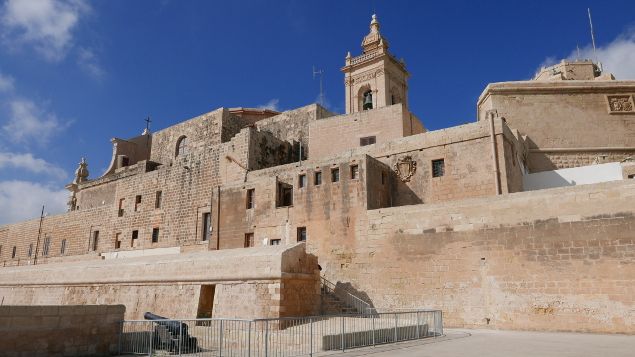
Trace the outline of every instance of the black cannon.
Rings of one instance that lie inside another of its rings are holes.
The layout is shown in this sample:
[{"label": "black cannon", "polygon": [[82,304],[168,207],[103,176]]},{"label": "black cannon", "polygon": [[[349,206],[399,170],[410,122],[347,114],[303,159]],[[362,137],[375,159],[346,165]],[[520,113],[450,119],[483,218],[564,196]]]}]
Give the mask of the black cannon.
[{"label": "black cannon", "polygon": [[182,322],[168,319],[164,317],[147,312],[146,311],[144,318],[151,321],[156,324],[154,328],[153,339],[152,344],[155,349],[163,349],[172,352],[179,351],[185,353],[194,352],[198,349],[196,337],[190,336],[188,332],[188,325]]}]

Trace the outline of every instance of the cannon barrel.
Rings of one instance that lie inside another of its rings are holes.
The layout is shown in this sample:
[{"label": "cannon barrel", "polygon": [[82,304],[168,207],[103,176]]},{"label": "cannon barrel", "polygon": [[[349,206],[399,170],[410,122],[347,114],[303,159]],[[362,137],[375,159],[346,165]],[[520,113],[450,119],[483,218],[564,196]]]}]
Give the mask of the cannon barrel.
[{"label": "cannon barrel", "polygon": [[169,330],[174,336],[178,335],[182,332],[184,336],[188,336],[188,328],[187,324],[178,321],[170,320],[168,318],[153,314],[149,312],[144,313],[144,318],[147,320],[153,321],[157,324],[163,326]]},{"label": "cannon barrel", "polygon": [[167,320],[168,318],[154,314],[150,312],[145,312],[144,315],[144,319],[149,320]]}]

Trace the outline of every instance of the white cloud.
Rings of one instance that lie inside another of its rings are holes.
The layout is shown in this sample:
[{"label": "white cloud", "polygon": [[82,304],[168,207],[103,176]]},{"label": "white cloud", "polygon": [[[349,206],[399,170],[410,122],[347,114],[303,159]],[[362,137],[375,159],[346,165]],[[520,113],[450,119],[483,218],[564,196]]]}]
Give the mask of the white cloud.
[{"label": "white cloud", "polygon": [[[635,28],[630,30],[619,36],[606,46],[597,48],[596,52],[597,58],[602,64],[605,72],[613,73],[618,80],[635,79]],[[590,45],[580,50],[580,59],[595,59],[592,47]],[[572,52],[567,58],[574,59],[578,58],[577,50]]]},{"label": "white cloud", "polygon": [[47,112],[37,106],[34,102],[24,99],[15,99],[10,101],[9,105],[10,109],[10,114],[8,122],[2,128],[7,136],[13,141],[19,143],[27,143],[32,140],[44,145],[53,135],[67,127],[70,123],[61,123],[54,113]]},{"label": "white cloud", "polygon": [[81,15],[89,11],[89,5],[83,0],[7,0],[1,10],[2,14],[0,22],[6,30],[3,39],[12,45],[28,44],[32,46],[48,60],[57,61],[64,58],[73,41],[73,31],[77,24]]},{"label": "white cloud", "polygon": [[84,48],[80,48],[78,51],[77,63],[82,69],[92,77],[96,79],[101,79],[105,75],[105,71],[100,65],[96,56],[92,50]]},{"label": "white cloud", "polygon": [[263,109],[267,109],[277,111],[279,110],[279,99],[275,98],[273,99],[272,99],[268,102],[262,105],[259,105],[258,108]]},{"label": "white cloud", "polygon": [[14,180],[12,181],[0,181],[0,215],[0,225],[36,218],[40,216],[42,205],[45,205],[45,212],[52,214],[63,213],[66,209],[66,204],[68,197],[68,192],[65,190],[56,190],[44,185],[32,182]]},{"label": "white cloud", "polygon": [[13,168],[25,170],[37,174],[46,174],[58,179],[62,180],[67,178],[67,173],[62,169],[42,159],[34,157],[31,153],[20,154],[8,152],[0,152],[0,169],[5,168]]},{"label": "white cloud", "polygon": [[14,78],[8,75],[4,75],[0,72],[0,92],[9,92],[13,91],[14,87]]}]

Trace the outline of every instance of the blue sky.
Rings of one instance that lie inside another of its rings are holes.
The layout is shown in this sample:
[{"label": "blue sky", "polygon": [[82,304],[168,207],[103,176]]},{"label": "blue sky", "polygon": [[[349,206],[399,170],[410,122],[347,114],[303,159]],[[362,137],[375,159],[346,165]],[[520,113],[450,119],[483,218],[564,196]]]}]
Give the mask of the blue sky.
[{"label": "blue sky", "polygon": [[65,0],[0,0],[0,224],[38,216],[43,202],[49,213],[64,212],[67,193],[62,186],[70,181],[81,156],[86,156],[92,178],[100,176],[110,160],[112,137],[130,137],[142,133],[145,116],[152,116],[152,129],[160,129],[219,107],[272,107],[280,111],[314,103],[318,95],[318,82],[312,78],[312,65],[323,69],[327,107],[336,112],[344,111],[343,76],[340,71],[347,50],[359,55],[361,39],[367,33],[371,14],[375,11],[393,54],[404,58],[411,73],[409,97],[411,109],[432,130],[475,121],[475,101],[488,82],[529,79],[541,65],[575,55],[578,44],[584,57],[590,56],[590,39],[586,7],[592,8],[599,58],[618,79],[635,79],[635,1],[443,1],[272,1],[115,0],[103,1]]}]

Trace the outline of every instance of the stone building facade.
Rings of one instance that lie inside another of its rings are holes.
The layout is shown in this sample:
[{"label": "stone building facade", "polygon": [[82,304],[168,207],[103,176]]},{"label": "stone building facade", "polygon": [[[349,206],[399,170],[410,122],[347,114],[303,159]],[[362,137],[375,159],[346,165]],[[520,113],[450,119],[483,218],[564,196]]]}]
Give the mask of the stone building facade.
[{"label": "stone building facade", "polygon": [[[478,100],[476,122],[429,132],[409,108],[406,66],[388,51],[388,41],[380,34],[378,21],[374,15],[360,56],[347,55],[343,69],[347,114],[337,115],[316,104],[280,113],[250,108],[221,108],[155,132],[128,139],[114,138],[111,164],[104,174],[92,179],[83,160],[71,185],[68,213],[0,227],[0,292],[5,304],[125,304],[127,317],[139,318],[146,309],[174,317],[272,317],[319,313],[320,277],[352,286],[375,308],[427,307],[443,309],[449,325],[506,328],[634,333],[635,213],[632,157],[635,153],[635,81],[616,81],[591,62],[564,62],[539,72],[533,81],[490,83]],[[608,162],[621,162],[626,180],[523,193],[523,176],[531,173]]]}]

